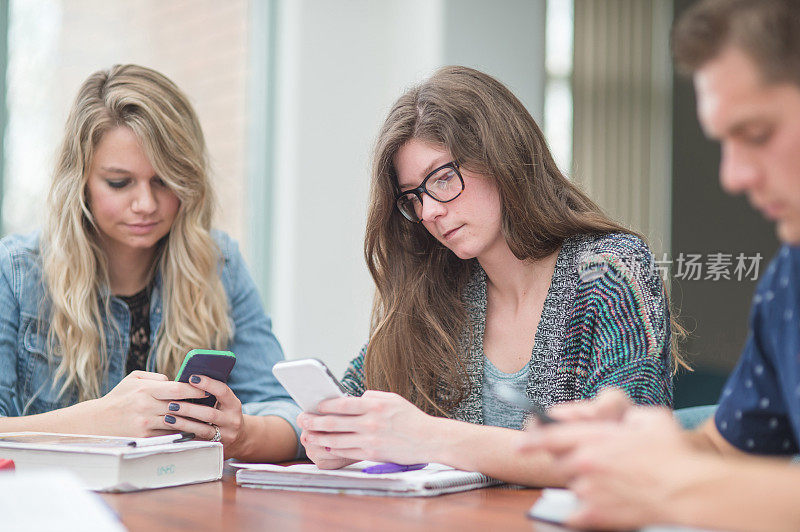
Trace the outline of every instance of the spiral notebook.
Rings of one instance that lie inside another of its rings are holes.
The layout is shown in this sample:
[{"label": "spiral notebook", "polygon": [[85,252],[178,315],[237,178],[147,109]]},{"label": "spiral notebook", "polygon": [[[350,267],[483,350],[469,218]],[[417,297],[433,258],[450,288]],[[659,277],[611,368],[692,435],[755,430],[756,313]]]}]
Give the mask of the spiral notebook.
[{"label": "spiral notebook", "polygon": [[312,464],[301,464],[286,466],[266,464],[254,464],[234,463],[230,465],[239,468],[235,477],[239,486],[267,489],[345,493],[365,495],[424,497],[475,489],[500,484],[500,482],[481,473],[458,470],[441,464],[429,464],[424,468],[419,470],[382,474],[373,474],[363,473],[362,469],[378,462],[361,461],[337,470],[321,470]]}]

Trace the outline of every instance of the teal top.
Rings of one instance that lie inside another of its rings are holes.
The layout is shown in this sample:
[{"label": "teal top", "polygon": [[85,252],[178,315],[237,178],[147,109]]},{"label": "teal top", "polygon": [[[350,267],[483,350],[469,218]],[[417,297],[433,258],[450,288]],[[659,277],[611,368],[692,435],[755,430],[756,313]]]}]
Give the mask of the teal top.
[{"label": "teal top", "polygon": [[516,429],[522,429],[526,418],[526,412],[521,408],[499,401],[495,396],[493,390],[499,385],[509,387],[522,396],[525,395],[530,368],[527,364],[518,371],[511,373],[506,373],[500,370],[486,357],[484,361],[484,385],[482,389],[482,404],[484,424],[494,426]]}]

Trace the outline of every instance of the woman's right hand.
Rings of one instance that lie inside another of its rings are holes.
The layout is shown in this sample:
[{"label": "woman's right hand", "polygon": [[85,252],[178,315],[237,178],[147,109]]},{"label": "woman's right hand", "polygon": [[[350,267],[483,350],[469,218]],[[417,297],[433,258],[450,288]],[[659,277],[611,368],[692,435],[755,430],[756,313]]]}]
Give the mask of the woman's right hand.
[{"label": "woman's right hand", "polygon": [[169,413],[169,402],[193,398],[202,398],[206,393],[186,383],[171,381],[163,374],[141,371],[133,371],[122,380],[105,396],[90,402],[94,419],[102,434],[137,437],[147,437],[177,432],[168,428],[164,421],[165,414]]},{"label": "woman's right hand", "polygon": [[[306,429],[302,429],[300,440],[306,451],[307,457],[320,469],[338,469],[344,467],[357,461],[352,459],[343,458],[332,454],[322,446],[316,445],[308,442],[308,436],[310,432]],[[298,424],[303,415],[302,412],[298,417]]]}]

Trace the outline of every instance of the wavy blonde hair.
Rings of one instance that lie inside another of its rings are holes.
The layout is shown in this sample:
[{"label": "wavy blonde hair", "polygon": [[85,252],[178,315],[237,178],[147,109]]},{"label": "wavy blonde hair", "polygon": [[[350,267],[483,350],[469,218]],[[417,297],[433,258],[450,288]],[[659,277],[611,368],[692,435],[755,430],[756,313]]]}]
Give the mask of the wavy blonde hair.
[{"label": "wavy blonde hair", "polygon": [[156,336],[156,368],[170,377],[174,376],[186,352],[193,347],[225,348],[232,336],[227,297],[219,274],[220,252],[210,233],[215,202],[209,179],[206,147],[199,121],[188,99],[174,83],[156,71],[136,65],[115,65],[111,69],[95,72],[82,85],[70,112],[47,200],[47,215],[41,242],[44,282],[49,312],[48,350],[52,360],[60,359],[53,384],[63,378],[60,395],[75,386],[80,401],[100,397],[101,376],[109,361],[105,330],[121,334],[111,316],[108,264],[100,243],[99,231],[87,201],[86,186],[94,151],[106,132],[119,127],[128,127],[140,141],[151,164],[165,184],[180,199],[180,207],[169,233],[160,241],[151,272],[151,281],[157,270],[162,278],[163,320]]}]

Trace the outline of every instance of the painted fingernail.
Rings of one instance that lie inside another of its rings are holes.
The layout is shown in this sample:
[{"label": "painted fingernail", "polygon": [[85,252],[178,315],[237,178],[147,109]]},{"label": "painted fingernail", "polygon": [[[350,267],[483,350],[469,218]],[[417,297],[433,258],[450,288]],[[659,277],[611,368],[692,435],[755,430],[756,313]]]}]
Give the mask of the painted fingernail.
[{"label": "painted fingernail", "polygon": [[323,448],[326,450],[326,452],[330,452],[331,450],[331,448],[326,446],[326,447]]},{"label": "painted fingernail", "polygon": [[201,380],[199,376],[195,375],[192,375],[190,378],[190,382],[194,384],[200,383]]},{"label": "painted fingernail", "polygon": [[168,407],[170,411],[178,411],[180,407],[180,405],[176,403],[173,402],[168,405]]},{"label": "painted fingernail", "polygon": [[170,424],[174,424],[176,422],[176,418],[174,416],[170,415],[165,415],[164,419],[166,423]]}]

